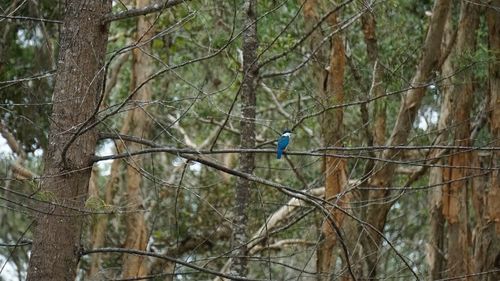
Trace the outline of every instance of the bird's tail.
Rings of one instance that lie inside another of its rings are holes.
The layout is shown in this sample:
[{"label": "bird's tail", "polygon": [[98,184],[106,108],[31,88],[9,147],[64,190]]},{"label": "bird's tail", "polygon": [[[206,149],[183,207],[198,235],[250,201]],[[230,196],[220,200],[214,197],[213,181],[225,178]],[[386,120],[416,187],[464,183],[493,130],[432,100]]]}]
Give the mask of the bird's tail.
[{"label": "bird's tail", "polygon": [[277,159],[281,159],[282,153],[283,151],[281,149],[277,149]]}]

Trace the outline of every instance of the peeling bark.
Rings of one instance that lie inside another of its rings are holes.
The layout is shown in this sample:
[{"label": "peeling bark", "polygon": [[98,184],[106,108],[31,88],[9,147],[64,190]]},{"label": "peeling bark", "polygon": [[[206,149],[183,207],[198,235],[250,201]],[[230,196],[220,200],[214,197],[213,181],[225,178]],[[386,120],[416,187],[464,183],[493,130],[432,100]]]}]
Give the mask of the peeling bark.
[{"label": "peeling bark", "polygon": [[[327,85],[329,73],[327,69],[329,67],[328,63],[329,59],[327,54],[332,52],[331,47],[329,51],[326,44],[316,51],[311,60],[311,67],[310,78],[318,82],[316,87],[318,94],[319,100],[324,103],[327,90]],[[320,10],[320,6],[317,0],[306,0],[304,3],[303,13],[305,32],[310,32],[320,19],[318,12]],[[308,51],[313,52],[321,43],[323,37],[320,26],[312,31],[307,41],[308,45]],[[320,104],[324,107],[328,106],[325,104]]]},{"label": "peeling bark", "polygon": [[[443,181],[452,181],[445,185],[443,191],[443,215],[448,224],[447,230],[448,236],[448,256],[446,270],[449,277],[461,276],[471,272],[470,264],[471,258],[469,241],[468,224],[467,189],[468,181],[459,179],[471,175],[469,170],[462,168],[453,168],[455,166],[467,166],[472,161],[470,152],[460,152],[456,151],[451,156],[448,163],[452,168],[445,168],[443,172]],[[453,78],[454,82],[451,99],[453,106],[451,110],[453,117],[451,125],[454,130],[454,145],[470,146],[470,114],[472,110],[473,94],[472,73],[468,71],[459,74]],[[451,57],[456,61],[474,51],[476,39],[476,30],[479,24],[479,9],[477,5],[466,2],[462,2],[456,45]],[[459,67],[455,61],[453,68],[456,72]]]},{"label": "peeling bark", "polygon": [[[147,139],[150,131],[150,121],[141,103],[151,100],[152,94],[152,87],[151,83],[147,83],[136,93],[132,100],[136,107],[129,112],[126,119],[130,122],[124,125],[129,127],[132,135],[141,137]],[[134,156],[129,159],[126,171],[127,191],[126,197],[128,205],[139,210],[143,209],[143,199],[141,194],[142,178],[141,169],[143,169],[143,156]],[[148,235],[144,212],[132,212],[126,216],[126,236],[124,247],[128,249],[146,250],[148,239]],[[132,51],[132,76],[130,89],[135,89],[139,83],[146,80],[153,72],[152,68],[153,64],[152,58],[148,55],[151,51],[150,42]],[[145,257],[136,255],[123,255],[122,276],[124,278],[142,276],[147,275],[148,270]],[[153,16],[142,16],[137,18],[137,26],[136,41],[141,42],[147,41],[154,35],[153,20]],[[149,5],[150,0],[136,0],[136,9]],[[141,145],[137,143],[130,143],[127,148],[129,151],[136,151],[141,149]]]},{"label": "peeling bark", "polygon": [[[429,81],[433,71],[437,65],[440,54],[440,47],[442,39],[444,26],[449,9],[451,4],[451,0],[437,0],[433,8],[433,11],[429,29],[423,47],[423,53],[415,74],[411,82],[416,87],[408,91],[403,97],[397,117],[396,122],[389,139],[386,145],[404,145],[407,141],[410,132],[425,92],[425,88],[419,87]],[[367,229],[368,237],[364,237],[362,243],[366,251],[369,274],[370,277],[376,277],[376,269],[379,256],[379,250],[381,246],[381,237],[372,230]],[[370,178],[369,185],[376,188],[381,188],[390,186],[396,165],[381,162],[377,162],[373,170],[374,174]],[[366,221],[383,233],[388,211],[392,205],[390,202],[383,204],[375,204],[368,207],[366,214]],[[390,195],[390,191],[381,189],[372,191],[369,193],[370,200],[381,202]],[[391,159],[398,158],[398,150],[385,150],[382,154],[382,158],[387,159]]]},{"label": "peeling bark", "polygon": [[[429,242],[426,249],[427,261],[429,265],[429,274],[430,280],[441,279],[445,268],[445,238],[444,234],[445,228],[445,224],[442,206],[442,185],[432,189],[429,195],[430,213],[430,221]],[[449,125],[452,106],[451,103],[451,98],[453,87],[451,80],[447,79],[442,84],[440,89],[441,97],[441,106],[437,128],[439,133],[434,143],[437,145],[446,145],[448,140],[448,133],[447,129]],[[452,21],[452,14],[450,9],[447,16],[441,49],[442,55],[453,43],[454,33]],[[429,173],[429,185],[434,186],[443,182],[443,168],[439,167],[431,167]],[[453,72],[451,57],[447,56],[441,67],[441,76],[446,77],[452,76]],[[437,157],[443,152],[439,150],[435,150],[430,153],[430,157]],[[443,165],[443,160],[439,159],[437,163]]]},{"label": "peeling bark", "polygon": [[[333,35],[331,43],[330,69],[326,84],[328,90],[319,98],[328,106],[344,103],[344,76],[346,60],[342,34]],[[325,220],[322,225],[321,236],[322,239],[318,246],[317,255],[317,266],[318,280],[330,280],[334,269],[336,260],[333,254],[334,248],[337,243],[337,236],[333,227],[329,221]],[[325,192],[325,199],[331,201],[335,196],[344,191],[347,185],[347,168],[345,159],[329,157],[324,158]],[[335,109],[326,112],[320,117],[323,146],[342,146],[341,142],[343,135],[343,109]],[[344,214],[331,207],[327,207],[338,227],[342,224]],[[337,25],[338,21],[338,14],[334,12],[328,22],[333,26]],[[345,205],[344,198],[340,198],[334,203],[342,207]]]},{"label": "peeling bark", "polygon": [[[489,274],[482,279],[489,281],[500,280],[500,175],[499,169],[491,171],[488,178],[481,181],[476,181],[474,187],[475,196],[480,200],[476,206],[476,211],[480,216],[477,228],[477,232],[475,241],[474,268],[475,272],[497,271]],[[486,16],[488,31],[489,49],[493,58],[491,60],[489,66],[489,78],[490,112],[488,117],[489,123],[489,127],[494,146],[500,146],[500,13],[492,7],[500,7],[500,0],[495,0],[490,2],[490,6],[486,9]],[[500,167],[500,152],[493,151],[488,162],[483,165],[487,167]]]},{"label": "peeling bark", "polygon": [[[330,58],[327,58],[328,49],[322,48],[316,53],[312,64],[312,75],[317,81],[318,97],[324,107],[344,103],[344,76],[346,60],[342,34],[338,33],[331,38]],[[322,225],[321,232],[321,240],[317,249],[316,271],[318,280],[329,280],[335,265],[334,249],[337,243],[337,236],[330,221],[325,220]],[[323,168],[325,179],[325,199],[330,200],[346,188],[347,182],[346,161],[342,159],[329,157],[324,159]],[[321,126],[321,137],[324,146],[340,146],[340,142],[343,136],[343,109],[327,110],[319,119]],[[318,12],[319,8],[316,0],[309,0],[304,3],[304,12],[305,27],[308,32],[319,20]],[[309,41],[309,49],[313,51],[323,38],[319,27],[311,35]],[[341,226],[344,215],[333,208],[328,208],[337,225]],[[338,25],[338,13],[334,13],[327,20],[330,26]],[[345,197],[332,203],[342,206],[346,204],[347,199]],[[324,64],[329,60],[329,65]]]},{"label": "peeling bark", "polygon": [[[329,73],[326,70],[328,59],[328,50],[326,47],[322,47],[315,53],[312,59],[312,73],[311,77],[316,77],[314,78],[319,80],[317,90],[325,93],[326,89],[324,82]],[[305,28],[305,32],[309,32],[319,20],[320,18],[318,14],[319,9],[317,0],[306,0],[304,4],[303,12]],[[309,38],[308,43],[308,49],[311,53],[315,50],[322,40],[323,36],[321,32],[321,28],[316,28],[312,33]]]}]

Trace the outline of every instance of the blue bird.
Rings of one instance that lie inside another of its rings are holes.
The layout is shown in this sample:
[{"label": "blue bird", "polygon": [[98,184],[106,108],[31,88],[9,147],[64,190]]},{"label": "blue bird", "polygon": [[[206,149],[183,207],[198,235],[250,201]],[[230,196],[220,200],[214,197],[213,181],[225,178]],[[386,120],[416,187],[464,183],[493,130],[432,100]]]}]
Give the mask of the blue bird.
[{"label": "blue bird", "polygon": [[286,149],[289,143],[291,132],[289,129],[285,129],[283,133],[279,139],[278,138],[277,149],[277,159],[281,159],[282,154]]}]

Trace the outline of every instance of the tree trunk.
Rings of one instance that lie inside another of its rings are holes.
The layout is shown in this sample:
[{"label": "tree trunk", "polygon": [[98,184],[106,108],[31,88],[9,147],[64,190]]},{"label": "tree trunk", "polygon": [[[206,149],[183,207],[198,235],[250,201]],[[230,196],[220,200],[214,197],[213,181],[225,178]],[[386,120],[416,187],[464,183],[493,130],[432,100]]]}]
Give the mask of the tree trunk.
[{"label": "tree trunk", "polygon": [[[429,79],[438,62],[440,55],[440,46],[447,14],[452,0],[437,0],[434,6],[430,26],[423,47],[423,53],[415,74],[411,82],[416,88],[411,89],[403,97],[398,115],[390,137],[387,143],[390,146],[405,144],[411,130],[426,89],[419,86],[428,82]],[[381,238],[377,233],[368,228],[368,237],[363,238],[363,246],[366,250],[368,269],[370,273],[370,277],[376,277],[376,268],[379,257],[379,250],[381,247]],[[390,186],[396,165],[382,162],[378,162],[373,169],[374,173],[369,180],[369,185],[375,188],[381,188]],[[377,229],[382,232],[385,225],[387,214],[392,204],[388,202],[384,204],[373,204],[368,207],[366,221]],[[391,194],[386,190],[382,189],[371,191],[369,195],[371,201],[381,202]],[[398,157],[398,151],[393,149],[383,151],[382,156],[383,159],[393,159]]]},{"label": "tree trunk", "polygon": [[[102,70],[107,41],[107,27],[100,25],[100,19],[111,10],[111,1],[79,1],[67,0],[65,8],[65,14],[60,39],[60,46],[53,98],[53,104],[49,136],[49,142],[44,161],[44,171],[41,183],[41,192],[48,195],[57,203],[80,209],[84,207],[92,166],[92,160],[97,139],[97,132],[93,129],[77,137],[63,156],[63,149],[81,124],[89,118],[94,118],[93,113],[96,108],[101,86]],[[27,280],[75,280],[79,258],[82,221],[81,213],[54,205],[43,209],[50,214],[38,214],[28,272]]]},{"label": "tree trunk", "polygon": [[[332,37],[332,43],[330,59],[330,69],[327,82],[327,92],[320,91],[321,95],[320,100],[327,106],[344,103],[344,85],[345,55],[344,45],[342,35],[339,33]],[[322,239],[318,246],[317,253],[317,266],[318,280],[330,280],[334,269],[336,260],[333,254],[334,248],[337,242],[337,236],[333,227],[329,220],[325,220],[322,226],[321,237]],[[340,198],[332,202],[333,198],[346,188],[347,182],[346,163],[345,159],[329,157],[326,157],[324,166],[325,184],[325,198],[333,203],[343,207],[345,198]],[[322,132],[323,146],[342,146],[341,140],[343,136],[343,108],[326,111],[321,117],[321,128]],[[343,219],[343,214],[331,207],[327,208],[334,219],[337,226],[341,226]],[[334,12],[328,22],[334,27],[338,22],[338,14]]]},{"label": "tree trunk", "polygon": [[[318,93],[322,96],[327,89],[326,88],[324,83],[328,73],[326,70],[328,59],[328,49],[326,46],[322,46],[313,56],[311,64],[312,68],[311,74],[310,78],[317,80],[318,85],[317,87]],[[317,0],[306,0],[304,4],[303,12],[305,28],[305,32],[309,32],[315,25],[319,20],[318,9],[319,11]],[[312,53],[318,46],[322,42],[323,36],[321,32],[321,28],[316,28],[312,33],[309,38],[308,43],[309,43],[308,50]]]},{"label": "tree trunk", "polygon": [[[374,13],[368,12],[362,16],[362,24],[364,39],[366,46],[368,58],[373,68],[373,72],[372,83],[370,89],[370,98],[380,97],[385,95],[383,84],[384,71],[382,65],[377,61],[379,60],[378,53],[378,46],[376,34],[376,23]],[[373,138],[373,145],[384,145],[386,139],[385,135],[386,127],[386,101],[382,99],[374,100],[373,113],[373,125],[371,127]]]},{"label": "tree trunk", "polygon": [[[118,160],[114,160],[111,165],[110,173],[106,178],[106,182],[104,185],[104,194],[99,194],[106,205],[112,205],[113,199],[116,193],[122,170],[122,161]],[[91,240],[90,244],[93,249],[103,247],[106,241],[106,237],[110,215],[106,214],[97,215],[94,224],[92,225]],[[116,83],[118,78],[118,73],[130,57],[129,53],[124,53],[118,60],[111,69],[107,79],[104,99],[101,105],[101,109],[105,109],[107,106],[107,99],[111,90]],[[100,271],[101,260],[103,254],[97,253],[90,256],[90,267],[87,273],[87,278],[98,279],[97,275]],[[115,153],[117,154],[126,153],[125,144],[122,140],[115,143],[116,150]],[[124,119],[120,134],[125,135],[129,135],[129,121]]]},{"label": "tree trunk", "polygon": [[[384,80],[384,69],[382,65],[379,61],[379,46],[376,31],[376,21],[374,13],[366,12],[361,18],[363,35],[368,59],[372,68],[372,79],[367,98],[379,98],[385,95]],[[366,130],[366,142],[367,146],[380,145],[384,145],[386,141],[386,100],[381,98],[367,105],[361,103],[360,108],[363,124],[370,124]],[[344,228],[346,232],[345,237],[349,246],[352,251],[353,269],[356,276],[368,276],[367,268],[362,261],[366,259],[364,255],[364,249],[359,243],[359,235],[364,231],[361,225],[355,220],[349,219],[344,222]],[[367,202],[369,193],[365,191],[355,191],[350,193],[353,197],[352,202]],[[357,208],[354,204],[350,210],[357,217],[362,218],[366,217],[366,208]],[[372,173],[376,160],[368,160],[364,168],[365,175]],[[369,155],[375,159],[381,157],[382,152],[369,151]],[[371,106],[371,117],[370,119],[368,106]],[[368,181],[364,181],[360,186],[366,186]]]},{"label": "tree trunk", "polygon": [[[137,208],[137,212],[132,212],[127,215],[125,219],[126,223],[126,236],[124,248],[129,249],[146,250],[148,239],[148,233],[144,213],[139,211],[143,208],[143,199],[141,193],[143,161],[144,156],[138,155],[129,158],[127,165],[126,175],[127,189],[127,204],[133,208]],[[151,42],[147,42],[154,35],[153,20],[153,16],[141,16],[137,18],[136,44],[146,43],[140,47],[132,50],[132,76],[130,86],[131,90],[135,89],[138,85],[147,79],[153,72],[153,60],[149,55],[151,52]],[[151,83],[147,83],[136,93],[132,99],[132,103],[134,103],[134,109],[128,112],[127,123],[123,126],[129,126],[129,130],[132,135],[146,139],[148,139],[150,128],[150,121],[143,107],[144,102],[150,101],[152,96],[152,87]],[[147,275],[147,267],[144,256],[134,255],[123,255],[122,278],[137,277]],[[141,149],[141,145],[132,141],[127,147],[129,151],[137,151]],[[148,5],[150,0],[136,0],[136,7],[138,9]]]},{"label": "tree trunk", "polygon": [[[448,165],[452,168],[445,168],[443,175],[443,180],[449,183],[444,186],[443,193],[443,214],[448,226],[448,248],[447,273],[449,277],[461,276],[470,273],[470,257],[468,228],[467,193],[468,180],[463,180],[469,173],[468,169],[452,167],[457,166],[466,167],[472,160],[470,152],[457,151],[451,154]],[[458,146],[470,146],[470,114],[472,110],[473,95],[472,74],[470,70],[456,75],[453,79],[454,83],[453,87],[452,98],[453,105],[452,112],[453,117],[451,125],[454,130],[454,144]],[[453,54],[454,61],[458,61],[465,54],[469,54],[474,51],[476,39],[476,32],[479,22],[479,6],[466,2],[462,2],[456,45]],[[454,65],[454,73],[458,72],[459,67]]]},{"label": "tree trunk", "polygon": [[[256,95],[255,91],[258,72],[257,53],[258,42],[256,21],[257,17],[256,12],[257,0],[246,0],[243,7],[245,15],[244,26],[248,28],[244,31],[243,38],[243,69],[244,73],[241,90],[241,106],[242,118],[240,124],[241,127],[240,148],[255,148],[255,139]],[[253,185],[252,182],[242,178],[238,178],[237,182],[235,198],[235,211],[233,235],[232,239],[233,257],[233,262],[230,269],[231,274],[242,277],[247,276],[247,261],[248,249],[246,244],[248,239],[247,228],[248,215],[247,211],[250,200],[250,190]],[[240,170],[245,173],[252,174],[254,169],[254,154],[250,153],[240,154]]]},{"label": "tree trunk", "polygon": [[[442,186],[435,186],[443,182],[443,167],[432,167],[429,171],[429,185],[433,187],[429,194],[430,214],[430,222],[429,241],[426,251],[427,259],[429,266],[429,274],[430,280],[434,280],[441,279],[445,268],[445,238],[444,234],[445,228],[445,224],[442,206]],[[451,99],[453,88],[453,84],[450,79],[443,81],[439,90],[441,94],[441,106],[437,128],[438,128],[438,135],[435,141],[435,145],[446,145],[448,140],[448,128],[452,108]],[[450,9],[447,16],[447,20],[444,29],[443,40],[441,48],[441,54],[444,54],[448,48],[454,45],[454,30],[452,22],[452,14]],[[441,77],[450,77],[453,73],[452,61],[451,56],[447,56],[442,65],[441,72]],[[440,150],[435,150],[431,152],[431,158],[437,157],[443,152]],[[437,164],[444,165],[443,160],[439,160]]]},{"label": "tree trunk", "polygon": [[[104,198],[103,200],[106,205],[112,205],[113,201],[120,179],[120,175],[123,169],[121,160],[114,160],[111,165],[110,173],[107,177],[107,180],[104,186]],[[106,214],[96,215],[96,220],[92,228],[91,243],[93,249],[103,247],[106,241],[106,237],[110,215]],[[90,256],[90,267],[87,273],[87,278],[98,279],[97,275],[100,270],[100,265],[102,262],[102,254],[97,253]],[[120,141],[116,145],[116,154],[125,153],[126,151],[124,142]],[[120,134],[125,135],[129,134],[128,125],[121,128]],[[128,120],[124,120],[124,124],[129,124]]]},{"label": "tree trunk", "polygon": [[[493,281],[500,280],[500,171],[497,169],[490,172],[489,177],[489,182],[474,186],[474,192],[480,193],[481,201],[477,211],[480,215],[478,226],[478,233],[476,237],[476,242],[474,272],[487,272],[494,271],[485,276],[483,280]],[[495,0],[490,2],[486,12],[486,16],[488,28],[489,49],[493,57],[490,62],[489,69],[489,83],[490,105],[489,123],[492,141],[491,146],[500,146],[500,13],[492,7],[500,7],[500,0]],[[496,151],[492,151],[491,159],[487,166],[489,168],[500,167],[500,152]]]}]

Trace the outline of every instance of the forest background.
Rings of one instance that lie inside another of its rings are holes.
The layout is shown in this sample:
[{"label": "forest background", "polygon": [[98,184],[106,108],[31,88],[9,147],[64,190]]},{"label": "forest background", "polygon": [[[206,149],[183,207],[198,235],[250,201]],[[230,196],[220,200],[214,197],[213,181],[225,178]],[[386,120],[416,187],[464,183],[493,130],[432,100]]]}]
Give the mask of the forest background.
[{"label": "forest background", "polygon": [[[345,0],[230,0],[101,1],[1,0],[0,5],[0,280],[413,280],[500,280],[500,0]],[[284,158],[276,160],[276,140],[286,127],[294,131]]]}]

